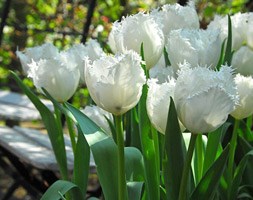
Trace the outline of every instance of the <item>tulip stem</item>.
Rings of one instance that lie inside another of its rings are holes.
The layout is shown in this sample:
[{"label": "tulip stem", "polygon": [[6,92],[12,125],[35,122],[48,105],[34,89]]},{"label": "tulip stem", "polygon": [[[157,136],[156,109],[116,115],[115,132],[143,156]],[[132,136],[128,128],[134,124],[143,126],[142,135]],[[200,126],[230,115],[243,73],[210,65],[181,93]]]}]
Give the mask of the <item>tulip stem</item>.
[{"label": "tulip stem", "polygon": [[234,175],[233,169],[234,167],[234,159],[235,153],[237,142],[237,130],[239,126],[239,120],[237,119],[235,119],[234,127],[233,130],[232,137],[230,141],[231,146],[229,154],[228,165],[228,188],[229,190],[227,191],[230,191]]},{"label": "tulip stem", "polygon": [[187,153],[186,158],[186,160],[184,164],[183,172],[181,180],[179,196],[179,200],[185,200],[186,198],[186,194],[187,184],[189,177],[189,173],[191,166],[191,162],[195,146],[196,140],[198,135],[192,133],[191,136],[190,142]]},{"label": "tulip stem", "polygon": [[125,173],[125,169],[124,150],[124,141],[123,132],[122,117],[120,116],[115,116],[115,121],[117,137],[118,155],[118,200],[125,200],[126,198],[126,185]]}]

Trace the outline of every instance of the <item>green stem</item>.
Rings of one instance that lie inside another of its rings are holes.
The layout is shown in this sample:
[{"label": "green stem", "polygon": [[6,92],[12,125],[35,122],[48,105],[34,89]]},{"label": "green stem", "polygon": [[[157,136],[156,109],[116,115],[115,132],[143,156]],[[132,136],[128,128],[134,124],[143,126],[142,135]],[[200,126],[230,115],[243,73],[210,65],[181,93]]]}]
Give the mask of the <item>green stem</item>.
[{"label": "green stem", "polygon": [[179,196],[179,200],[185,200],[186,198],[186,194],[187,184],[189,177],[189,173],[191,166],[191,162],[193,154],[196,141],[198,135],[192,133],[191,136],[190,142],[187,153],[182,176],[181,180]]},{"label": "green stem", "polygon": [[235,119],[234,127],[233,130],[232,137],[230,141],[231,146],[230,149],[229,153],[228,168],[228,188],[229,190],[227,191],[230,191],[234,175],[233,168],[234,170],[234,160],[235,152],[237,144],[237,132],[239,125],[239,120]]},{"label": "green stem", "polygon": [[124,142],[123,131],[123,127],[122,123],[121,116],[115,116],[115,121],[117,137],[118,155],[118,200],[125,200],[126,198],[126,187],[125,170],[124,151]]},{"label": "green stem", "polygon": [[67,116],[66,115],[67,127],[68,125],[69,135],[71,140],[72,148],[73,152],[75,152],[76,148],[76,136],[73,126],[72,120]]}]

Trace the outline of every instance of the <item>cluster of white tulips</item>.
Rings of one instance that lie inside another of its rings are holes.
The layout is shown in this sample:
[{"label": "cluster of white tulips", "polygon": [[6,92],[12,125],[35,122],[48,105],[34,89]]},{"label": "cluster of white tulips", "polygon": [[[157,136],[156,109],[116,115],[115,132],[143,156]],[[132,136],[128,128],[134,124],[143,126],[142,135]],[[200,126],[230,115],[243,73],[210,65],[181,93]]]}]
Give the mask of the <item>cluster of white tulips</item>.
[{"label": "cluster of white tulips", "polygon": [[[126,184],[124,162],[124,146],[120,147],[123,133],[127,131],[125,114],[131,112],[131,118],[136,120],[139,135],[131,137],[139,137],[144,163],[143,181],[146,185],[143,199],[162,198],[161,192],[155,197],[151,188],[149,179],[150,173],[148,165],[154,161],[149,162],[150,155],[145,146],[145,137],[142,132],[141,121],[142,115],[147,115],[151,125],[149,131],[153,133],[155,128],[156,134],[166,138],[170,123],[170,112],[172,100],[175,104],[176,114],[181,132],[191,132],[192,136],[187,156],[191,158],[193,149],[198,134],[205,134],[215,131],[225,123],[230,115],[238,121],[253,115],[253,13],[238,13],[230,17],[226,16],[216,16],[205,31],[200,28],[199,19],[193,2],[189,2],[187,6],[183,7],[178,4],[170,5],[165,5],[148,13],[141,12],[137,14],[124,17],[119,21],[114,22],[108,39],[108,43],[113,53],[105,53],[96,40],[89,40],[85,45],[77,44],[61,53],[54,45],[48,43],[38,47],[28,48],[23,52],[16,51],[24,71],[32,80],[37,89],[44,93],[46,91],[56,100],[61,103],[68,101],[75,92],[79,84],[87,86],[90,95],[96,105],[87,106],[81,111],[99,126],[109,138],[116,132],[114,140],[118,147],[118,181],[117,199],[126,199],[129,194]],[[165,186],[164,192],[169,199],[181,199],[190,198],[186,191],[186,184],[189,174],[189,165],[184,168],[180,185],[175,198]],[[236,138],[234,135],[229,154],[228,174],[234,177],[234,156],[236,145]],[[163,150],[159,153],[155,147],[157,143],[153,137],[151,142],[154,146],[155,158],[163,154]],[[145,102],[146,112],[141,112],[143,98]],[[232,189],[232,180],[228,184],[229,196]],[[161,179],[160,187],[164,188],[165,181]],[[198,191],[192,193],[191,199],[195,195]],[[124,127],[122,123],[122,115],[124,119]],[[195,177],[196,188],[198,182]],[[119,158],[123,156],[123,161]],[[162,171],[167,171],[161,167]],[[204,177],[204,172],[200,175]]]}]

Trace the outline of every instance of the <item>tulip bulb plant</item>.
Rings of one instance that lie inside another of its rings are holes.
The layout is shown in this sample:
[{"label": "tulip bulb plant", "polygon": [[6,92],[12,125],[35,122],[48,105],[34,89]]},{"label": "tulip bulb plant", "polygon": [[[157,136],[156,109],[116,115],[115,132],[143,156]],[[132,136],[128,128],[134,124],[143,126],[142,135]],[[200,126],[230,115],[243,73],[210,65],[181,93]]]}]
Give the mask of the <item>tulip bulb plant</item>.
[{"label": "tulip bulb plant", "polygon": [[[25,72],[32,80],[37,89],[54,103],[56,116],[50,112],[35,94],[13,73],[13,77],[40,112],[52,144],[61,175],[60,180],[51,185],[42,197],[42,200],[63,198],[78,200],[85,199],[88,181],[90,150],[96,164],[96,169],[103,193],[101,198],[111,200],[142,199],[154,200],[163,199],[181,200],[190,199],[241,199],[252,194],[253,178],[250,170],[253,166],[250,158],[253,154],[252,120],[253,106],[253,83],[250,62],[252,58],[252,43],[248,27],[247,20],[252,18],[252,13],[238,14],[224,18],[216,17],[206,30],[201,30],[193,1],[184,7],[177,4],[164,6],[149,13],[142,12],[128,16],[114,23],[108,40],[113,54],[106,54],[94,39],[85,44],[77,44],[65,51],[60,52],[51,44],[44,44],[38,47],[28,48],[24,52],[16,51]],[[68,172],[62,125],[59,118],[65,114],[72,144],[75,163],[71,177]],[[86,86],[93,101],[93,105],[84,105],[84,109],[77,108],[66,101],[75,93],[79,83],[81,88]],[[175,16],[175,21],[170,20]]]}]

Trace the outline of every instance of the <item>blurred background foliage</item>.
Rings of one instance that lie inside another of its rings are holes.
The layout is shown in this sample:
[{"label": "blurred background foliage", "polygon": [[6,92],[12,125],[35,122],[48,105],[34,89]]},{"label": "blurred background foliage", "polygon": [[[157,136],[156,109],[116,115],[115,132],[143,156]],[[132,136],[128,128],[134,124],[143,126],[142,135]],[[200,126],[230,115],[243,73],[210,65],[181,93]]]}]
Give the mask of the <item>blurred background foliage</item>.
[{"label": "blurred background foliage", "polygon": [[[176,3],[177,1],[166,0],[0,0],[0,6],[1,26],[4,27],[0,45],[0,88],[10,89],[16,91],[20,91],[9,77],[9,70],[15,70],[32,88],[32,83],[22,75],[20,62],[16,57],[15,52],[17,49],[22,50],[26,47],[31,47],[42,44],[46,42],[51,42],[61,49],[65,49],[74,44],[87,41],[90,37],[98,40],[103,48],[107,49],[107,37],[111,27],[111,23],[117,20],[120,20],[122,16],[133,14],[139,11],[148,11],[152,9],[168,3]],[[253,2],[249,0],[214,0],[210,1],[205,0],[201,1],[196,1],[196,8],[199,14],[202,28],[205,28],[215,14],[232,14],[238,12],[243,12],[252,11],[253,7]],[[74,103],[78,106],[87,104],[87,91],[84,86],[78,90],[74,97]],[[183,6],[187,1],[178,1]]]}]

